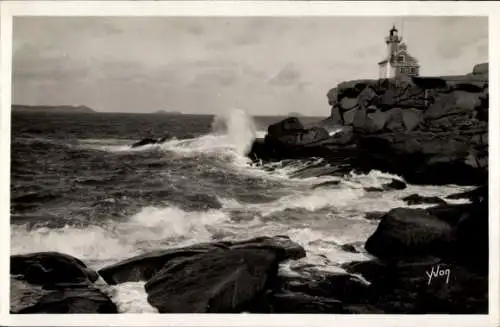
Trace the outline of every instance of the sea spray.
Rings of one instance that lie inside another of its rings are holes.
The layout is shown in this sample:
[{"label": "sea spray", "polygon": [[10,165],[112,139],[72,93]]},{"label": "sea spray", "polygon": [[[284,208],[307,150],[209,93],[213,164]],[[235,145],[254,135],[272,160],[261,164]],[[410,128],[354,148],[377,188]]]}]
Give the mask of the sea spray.
[{"label": "sea spray", "polygon": [[246,155],[250,149],[256,137],[256,130],[254,122],[251,116],[241,109],[236,109],[227,111],[222,114],[215,117],[212,123],[212,132],[216,134],[226,134],[228,140],[235,148],[239,155]]}]

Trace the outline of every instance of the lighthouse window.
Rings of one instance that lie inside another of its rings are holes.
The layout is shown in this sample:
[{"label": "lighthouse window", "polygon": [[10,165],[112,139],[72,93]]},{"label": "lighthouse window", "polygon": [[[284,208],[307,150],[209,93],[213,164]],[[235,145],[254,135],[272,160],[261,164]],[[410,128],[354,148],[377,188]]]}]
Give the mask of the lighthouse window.
[{"label": "lighthouse window", "polygon": [[401,55],[397,57],[397,61],[399,62],[403,62],[404,60],[404,56]]}]

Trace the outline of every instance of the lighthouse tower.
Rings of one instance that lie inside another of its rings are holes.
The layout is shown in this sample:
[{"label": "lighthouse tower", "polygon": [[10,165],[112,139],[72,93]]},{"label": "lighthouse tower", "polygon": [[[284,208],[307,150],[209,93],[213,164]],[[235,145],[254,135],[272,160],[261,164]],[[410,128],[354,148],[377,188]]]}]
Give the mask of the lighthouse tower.
[{"label": "lighthouse tower", "polygon": [[393,26],[385,40],[386,45],[387,47],[386,58],[378,63],[379,67],[379,78],[394,78],[401,75],[414,76],[418,76],[420,67],[416,59],[408,53],[407,47],[395,26]]}]

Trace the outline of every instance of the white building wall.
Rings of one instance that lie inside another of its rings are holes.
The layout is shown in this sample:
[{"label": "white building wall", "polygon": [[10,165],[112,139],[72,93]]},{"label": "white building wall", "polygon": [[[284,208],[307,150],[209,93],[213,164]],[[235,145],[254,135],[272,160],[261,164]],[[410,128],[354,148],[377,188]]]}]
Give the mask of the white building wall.
[{"label": "white building wall", "polygon": [[394,78],[396,75],[396,69],[398,68],[391,66],[393,65],[388,65],[389,67],[389,74],[388,78]]}]

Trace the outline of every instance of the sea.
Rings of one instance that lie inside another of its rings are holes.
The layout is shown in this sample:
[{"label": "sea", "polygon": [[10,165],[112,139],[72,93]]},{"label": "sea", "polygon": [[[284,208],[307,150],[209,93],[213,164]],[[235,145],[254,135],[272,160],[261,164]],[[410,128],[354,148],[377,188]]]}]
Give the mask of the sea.
[{"label": "sea", "polygon": [[[368,260],[372,257],[364,250],[364,243],[375,230],[379,221],[364,217],[371,212],[384,212],[397,207],[408,207],[400,198],[414,193],[441,197],[469,189],[455,185],[435,186],[408,185],[406,189],[371,193],[364,188],[376,187],[401,177],[373,170],[367,174],[348,173],[341,176],[332,176],[324,173],[331,164],[322,159],[288,160],[271,163],[252,162],[245,156],[255,138],[264,136],[269,125],[286,117],[254,117],[240,108],[217,115],[12,112],[10,208],[11,216],[11,254],[45,251],[57,251],[78,257],[92,268],[97,269],[152,250],[181,247],[201,242],[224,240],[238,240],[261,236],[286,235],[306,249],[307,257],[296,261],[283,263],[279,273],[285,275],[300,275],[311,271],[344,272],[340,265],[352,261]],[[122,313],[157,312],[147,301],[143,282],[131,282],[105,288]],[[170,138],[163,144],[131,148],[131,144],[145,137],[160,137],[166,135]],[[310,125],[322,119],[303,117]],[[330,181],[337,181],[321,187],[314,186]]]}]

